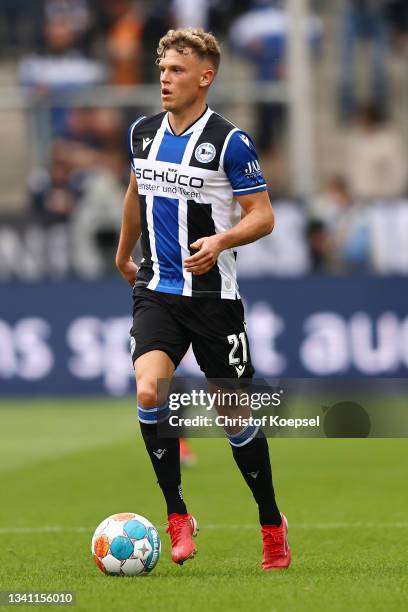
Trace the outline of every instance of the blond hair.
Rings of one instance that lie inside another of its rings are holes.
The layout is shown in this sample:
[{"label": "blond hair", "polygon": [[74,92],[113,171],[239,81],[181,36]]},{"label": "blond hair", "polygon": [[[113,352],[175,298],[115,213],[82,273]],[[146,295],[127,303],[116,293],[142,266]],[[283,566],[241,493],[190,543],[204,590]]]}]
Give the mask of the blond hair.
[{"label": "blond hair", "polygon": [[158,57],[155,63],[159,63],[169,49],[174,49],[181,54],[185,54],[187,49],[191,49],[198,57],[208,59],[211,63],[217,73],[221,58],[221,51],[219,43],[213,34],[206,32],[201,28],[195,28],[189,27],[189,28],[174,30],[169,30],[166,35],[161,38],[157,50]]}]

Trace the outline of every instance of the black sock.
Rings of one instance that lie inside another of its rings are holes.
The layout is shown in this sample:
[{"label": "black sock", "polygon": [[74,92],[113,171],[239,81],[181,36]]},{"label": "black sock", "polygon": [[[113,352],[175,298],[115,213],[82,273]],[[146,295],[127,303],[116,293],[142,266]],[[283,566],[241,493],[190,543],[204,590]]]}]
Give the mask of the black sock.
[{"label": "black sock", "polygon": [[259,513],[259,520],[261,525],[281,525],[281,516],[276,503],[272,480],[272,474],[267,441],[263,433],[260,429],[258,435],[245,445],[239,447],[231,445],[234,458],[258,505]]},{"label": "black sock", "polygon": [[157,424],[147,424],[140,422],[142,436],[156,475],[158,483],[161,488],[165,498],[167,506],[167,514],[175,513],[184,514],[188,512],[182,496],[181,483],[179,439],[175,438],[162,438],[158,436],[157,429]]}]

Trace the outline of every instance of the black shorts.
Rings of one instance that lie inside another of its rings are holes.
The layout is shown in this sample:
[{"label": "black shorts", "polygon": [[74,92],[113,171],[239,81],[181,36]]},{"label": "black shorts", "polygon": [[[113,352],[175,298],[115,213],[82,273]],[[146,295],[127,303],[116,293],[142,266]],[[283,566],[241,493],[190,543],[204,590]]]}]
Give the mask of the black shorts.
[{"label": "black shorts", "polygon": [[208,379],[223,379],[249,381],[255,373],[251,361],[243,307],[241,300],[223,300],[219,299],[183,296],[154,291],[144,288],[136,287],[133,291],[133,325],[131,331],[132,362],[150,350],[162,350],[170,357],[176,369],[191,344],[197,363]]}]

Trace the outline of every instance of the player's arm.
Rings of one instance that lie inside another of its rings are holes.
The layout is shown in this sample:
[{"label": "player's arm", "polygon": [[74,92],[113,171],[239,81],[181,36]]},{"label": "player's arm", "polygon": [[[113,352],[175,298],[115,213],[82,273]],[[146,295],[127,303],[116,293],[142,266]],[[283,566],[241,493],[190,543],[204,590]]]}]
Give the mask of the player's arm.
[{"label": "player's arm", "polygon": [[138,267],[134,262],[131,255],[139,239],[141,233],[140,214],[140,207],[138,191],[135,175],[131,171],[129,185],[124,200],[121,229],[119,243],[116,256],[116,265],[119,270],[126,281],[132,286],[137,278]]},{"label": "player's arm", "polygon": [[272,232],[274,225],[274,216],[272,206],[266,189],[252,194],[236,197],[242,209],[242,217],[238,224],[227,231],[207,237],[201,238],[191,245],[192,248],[199,249],[197,253],[185,259],[184,265],[187,271],[197,275],[204,274],[214,266],[221,251],[251,243]]},{"label": "player's arm", "polygon": [[236,198],[241,206],[242,211],[241,220],[237,225],[223,233],[218,234],[219,239],[222,250],[236,247],[251,243],[272,232],[274,227],[275,220],[272,206],[267,190],[248,195],[243,195]]},{"label": "player's arm", "polygon": [[274,226],[274,217],[265,182],[257,157],[255,147],[249,136],[238,130],[234,130],[228,140],[223,159],[223,168],[230,183],[234,197],[238,200],[241,207],[241,220],[236,226],[222,233],[207,237],[202,237],[190,246],[199,252],[186,259],[184,263],[187,271],[197,274],[204,274],[215,265],[219,254],[224,250],[253,242],[270,233]]}]

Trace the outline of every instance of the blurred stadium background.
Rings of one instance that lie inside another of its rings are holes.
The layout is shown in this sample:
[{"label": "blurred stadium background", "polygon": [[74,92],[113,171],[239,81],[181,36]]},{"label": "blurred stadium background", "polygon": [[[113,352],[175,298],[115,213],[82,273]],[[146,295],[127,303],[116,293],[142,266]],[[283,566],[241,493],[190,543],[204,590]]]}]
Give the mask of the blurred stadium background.
[{"label": "blurred stadium background", "polygon": [[[128,125],[138,116],[161,110],[154,55],[159,37],[171,27],[193,25],[211,29],[222,41],[224,62],[209,103],[254,136],[276,211],[276,228],[272,236],[240,249],[239,264],[242,292],[246,303],[254,361],[259,375],[290,376],[366,375],[381,376],[406,376],[408,365],[408,319],[405,278],[408,272],[408,71],[408,10],[406,2],[395,0],[338,0],[328,3],[318,0],[195,0],[104,0],[2,0],[0,7],[0,295],[0,389],[2,394],[87,393],[128,394],[133,384],[128,348],[130,294],[113,267],[120,222],[122,199],[129,175],[126,138]],[[189,355],[180,371],[185,375],[197,372]]]},{"label": "blurred stadium background", "polygon": [[[181,574],[169,561],[162,500],[153,483],[135,420],[134,380],[129,353],[131,293],[114,268],[123,196],[128,182],[127,127],[137,116],[161,110],[154,57],[158,39],[172,26],[201,26],[211,29],[222,41],[224,61],[209,103],[254,136],[277,215],[273,235],[239,250],[240,289],[246,304],[252,355],[258,376],[291,377],[391,377],[390,391],[400,393],[394,379],[408,373],[408,70],[408,6],[405,0],[157,0],[0,0],[0,489],[5,492],[0,509],[0,534],[3,559],[0,589],[77,590],[79,610],[139,609],[173,610],[212,609],[271,609],[271,577],[275,609],[296,610],[406,610],[406,495],[406,440],[272,440],[271,447],[274,478],[281,506],[289,516],[295,561],[288,575],[260,577],[258,540],[251,535],[244,547],[241,525],[249,535],[257,531],[255,506],[233,466],[226,440],[193,440],[199,464],[183,476],[184,489],[201,523],[200,558]],[[105,516],[124,509],[143,513],[161,528],[165,553],[150,581],[106,581],[87,555],[93,527]],[[192,355],[187,355],[179,371],[186,377],[198,373]],[[395,397],[404,411],[406,396]]]}]

